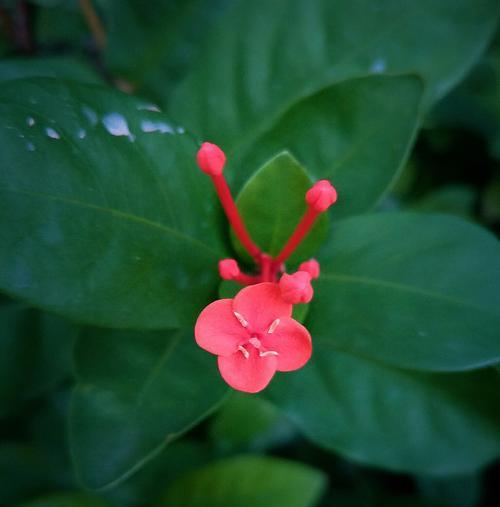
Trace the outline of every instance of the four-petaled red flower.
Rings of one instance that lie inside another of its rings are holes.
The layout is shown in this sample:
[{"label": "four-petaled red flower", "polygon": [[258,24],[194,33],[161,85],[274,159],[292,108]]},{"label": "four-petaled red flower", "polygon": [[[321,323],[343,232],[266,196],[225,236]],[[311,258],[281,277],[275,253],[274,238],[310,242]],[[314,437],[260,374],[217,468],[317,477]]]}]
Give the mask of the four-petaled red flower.
[{"label": "four-petaled red flower", "polygon": [[209,352],[218,356],[218,366],[223,379],[233,388],[244,392],[255,393],[265,388],[272,378],[276,371],[291,371],[302,367],[310,358],[312,351],[311,337],[306,328],[292,318],[292,305],[283,300],[279,286],[275,283],[266,282],[248,286],[243,289],[232,299],[221,299],[210,304],[200,313],[195,328],[195,337],[198,345]]},{"label": "four-petaled red flower", "polygon": [[259,392],[267,386],[276,371],[290,371],[298,369],[306,364],[312,353],[311,337],[305,327],[291,317],[293,305],[310,302],[314,293],[311,281],[320,275],[320,264],[313,259],[302,263],[294,274],[287,274],[285,263],[310,231],[319,215],[327,210],[337,199],[337,192],[328,180],[319,180],[305,194],[306,209],[291,235],[279,253],[274,257],[262,251],[252,239],[237,208],[223,173],[226,158],[224,152],[215,144],[204,142],[197,153],[197,162],[201,170],[210,176],[224,211],[235,234],[258,268],[257,274],[246,274],[241,271],[235,259],[226,258],[219,261],[219,274],[223,280],[231,280],[245,286],[233,299],[222,299],[209,304],[200,314],[195,326],[195,337],[199,346],[218,357],[218,366],[223,379],[234,389],[251,393]]}]

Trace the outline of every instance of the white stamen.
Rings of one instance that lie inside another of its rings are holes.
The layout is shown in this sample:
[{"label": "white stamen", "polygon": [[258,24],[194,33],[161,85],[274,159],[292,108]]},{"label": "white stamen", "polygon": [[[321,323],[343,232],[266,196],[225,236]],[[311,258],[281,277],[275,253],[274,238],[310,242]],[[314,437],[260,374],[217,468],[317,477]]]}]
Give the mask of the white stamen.
[{"label": "white stamen", "polygon": [[278,352],[270,350],[268,351],[262,352],[262,350],[259,354],[259,357],[276,356],[280,355],[278,353]]},{"label": "white stamen", "polygon": [[250,357],[250,353],[242,346],[240,346],[242,345],[238,346],[238,350],[242,352],[245,359],[248,359]]},{"label": "white stamen", "polygon": [[235,311],[233,313],[242,326],[246,328],[247,326],[248,328],[248,323],[241,314]]},{"label": "white stamen", "polygon": [[261,342],[257,337],[253,337],[249,339],[249,343],[253,346],[258,349],[261,347]]},{"label": "white stamen", "polygon": [[268,334],[272,334],[278,326],[280,324],[280,320],[278,317],[276,320],[275,319],[271,325],[268,330]]}]

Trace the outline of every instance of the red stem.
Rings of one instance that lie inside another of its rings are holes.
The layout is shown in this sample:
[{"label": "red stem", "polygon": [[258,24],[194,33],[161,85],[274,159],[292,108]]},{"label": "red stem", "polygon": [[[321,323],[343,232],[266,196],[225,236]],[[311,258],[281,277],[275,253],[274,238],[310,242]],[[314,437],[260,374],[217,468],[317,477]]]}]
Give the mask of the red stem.
[{"label": "red stem", "polygon": [[247,275],[243,273],[240,273],[240,275],[236,276],[233,280],[241,284],[246,286],[254,284],[259,282],[259,278],[260,277]]},{"label": "red stem", "polygon": [[240,216],[224,176],[221,174],[219,175],[211,176],[212,180],[221,203],[228,219],[236,235],[249,254],[259,263],[261,255],[262,255],[260,250],[252,240]]},{"label": "red stem", "polygon": [[273,261],[272,257],[266,254],[262,254],[260,259],[261,271],[261,282],[270,282],[274,281],[273,265]]},{"label": "red stem", "polygon": [[292,254],[300,243],[309,232],[311,229],[316,219],[320,213],[311,207],[308,208],[301,219],[295,230],[282,250],[274,260],[275,264],[280,264],[285,262]]}]

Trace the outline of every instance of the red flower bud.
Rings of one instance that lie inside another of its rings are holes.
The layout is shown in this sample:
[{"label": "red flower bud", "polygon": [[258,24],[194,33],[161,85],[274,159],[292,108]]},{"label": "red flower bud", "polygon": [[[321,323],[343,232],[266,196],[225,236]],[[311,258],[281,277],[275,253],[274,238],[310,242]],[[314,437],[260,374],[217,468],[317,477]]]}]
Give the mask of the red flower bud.
[{"label": "red flower bud", "polygon": [[223,280],[233,280],[239,276],[241,272],[236,260],[232,259],[221,259],[218,264],[219,270],[219,274]]},{"label": "red flower bud", "polygon": [[197,163],[202,171],[211,176],[216,176],[221,175],[226,161],[226,157],[223,151],[216,145],[205,141],[201,146],[197,154]]},{"label": "red flower bud", "polygon": [[304,261],[306,262],[301,263],[298,269],[300,271],[304,271],[310,274],[311,278],[314,279],[318,278],[320,274],[320,266],[318,262],[314,259],[310,259],[309,261]]},{"label": "red flower bud", "polygon": [[311,285],[311,275],[305,271],[298,271],[291,275],[284,273],[279,282],[279,286],[281,291],[281,295],[284,301],[291,304],[305,303],[309,303],[313,296],[313,289]]},{"label": "red flower bud", "polygon": [[337,193],[335,189],[328,180],[320,180],[313,185],[306,193],[306,203],[318,212],[325,212],[337,199]]}]

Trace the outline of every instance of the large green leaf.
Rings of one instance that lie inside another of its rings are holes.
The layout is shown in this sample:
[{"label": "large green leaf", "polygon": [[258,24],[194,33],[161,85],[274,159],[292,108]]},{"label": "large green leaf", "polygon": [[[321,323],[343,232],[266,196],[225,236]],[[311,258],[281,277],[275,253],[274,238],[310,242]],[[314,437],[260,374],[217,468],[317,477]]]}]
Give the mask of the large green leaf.
[{"label": "large green leaf", "polygon": [[101,83],[102,79],[98,76],[96,72],[81,59],[64,57],[46,57],[44,58],[17,58],[3,59],[0,63],[0,81],[34,77],[34,76],[67,79],[89,83]]},{"label": "large green leaf", "polygon": [[86,486],[96,490],[126,477],[156,455],[169,443],[208,414],[222,399],[228,390],[218,374],[214,358],[197,347],[191,332],[140,332],[91,329],[77,342],[76,355],[77,375],[79,382],[73,396],[70,420],[70,432],[72,453],[77,473]]},{"label": "large green leaf", "polygon": [[484,137],[488,142],[491,156],[500,160],[500,31],[497,31],[496,39],[493,45],[475,67],[466,80],[452,93],[441,102],[437,106],[431,113],[430,125],[455,129],[460,128],[471,130]]},{"label": "large green leaf", "polygon": [[[274,157],[258,170],[242,189],[238,196],[236,203],[250,234],[259,247],[265,252],[273,256],[278,255],[306,210],[305,193],[312,186],[313,182],[304,169],[288,152],[283,152]],[[326,215],[322,215],[304,241],[290,259],[290,263],[294,264],[309,257],[315,253],[326,237],[328,222]],[[232,232],[231,236],[235,247],[242,257],[250,258]]]},{"label": "large green leaf", "polygon": [[212,455],[211,449],[207,442],[183,438],[172,443],[158,456],[147,463],[144,467],[131,477],[105,493],[105,497],[120,507],[152,507],[157,500],[162,496],[167,486],[180,476],[207,463]]},{"label": "large green leaf", "polygon": [[0,417],[4,416],[27,400],[43,393],[53,387],[70,373],[72,347],[77,332],[76,328],[65,320],[13,303],[8,303],[0,306]]},{"label": "large green leaf", "polygon": [[54,472],[53,468],[48,464],[47,455],[38,448],[28,443],[10,442],[2,438],[0,445],[0,505],[9,506],[47,490],[55,489],[60,486],[60,478]]},{"label": "large green leaf", "polygon": [[406,213],[383,213],[344,220],[337,225],[319,257],[322,271],[320,278],[315,283],[315,297],[310,306],[306,323],[317,345],[408,368],[442,371],[464,370],[497,363],[500,357],[500,306],[500,243],[495,237],[479,227],[454,217]]},{"label": "large green leaf", "polygon": [[500,456],[500,415],[498,394],[500,378],[492,369],[463,373],[426,373],[399,369],[371,360],[338,351],[321,342],[316,342],[313,358],[305,368],[293,374],[275,379],[267,393],[277,405],[281,407],[305,434],[319,445],[337,451],[353,460],[398,471],[445,475],[468,473]]},{"label": "large green leaf", "polygon": [[158,507],[237,507],[258,506],[287,507],[314,507],[325,486],[325,478],[321,472],[301,464],[269,457],[242,456],[217,462],[206,466],[183,477],[173,484]]},{"label": "large green leaf", "polygon": [[[393,182],[411,144],[418,119],[418,112],[422,91],[422,83],[415,76],[371,76],[350,80],[327,87],[295,103],[267,130],[259,134],[253,143],[236,149],[234,163],[226,172],[235,182],[235,186],[241,185],[247,175],[271,156],[285,148],[290,149],[315,179],[329,178],[338,190],[339,199],[332,210],[332,217],[336,219],[370,210]],[[282,186],[286,189],[287,181],[283,175]]]},{"label": "large green leaf", "polygon": [[417,486],[420,494],[425,500],[441,504],[444,507],[475,507],[479,505],[482,494],[482,477],[480,473],[447,477],[434,477],[420,476],[416,478]]},{"label": "large green leaf", "polygon": [[244,450],[261,450],[286,442],[294,435],[294,430],[281,412],[267,400],[255,395],[249,395],[245,393],[233,392],[229,399],[217,413],[213,419],[210,428],[210,435],[214,446],[224,452],[232,452]]},{"label": "large green leaf", "polygon": [[18,506],[19,507],[112,507],[112,505],[104,500],[88,494],[79,492],[67,492],[63,493],[56,493],[31,500]]},{"label": "large green leaf", "polygon": [[233,148],[267,129],[292,105],[302,98],[340,81],[373,73],[417,72],[425,79],[428,101],[438,98],[453,86],[476,59],[492,36],[500,10],[497,0],[376,0],[351,1],[347,0],[278,0],[271,2],[264,0],[247,1],[239,0],[225,14],[214,27],[204,49],[190,75],[181,85],[171,104],[174,117],[181,118],[198,133],[228,148]]},{"label": "large green leaf", "polygon": [[162,113],[148,110],[150,106],[120,93],[95,86],[70,84],[42,78],[25,81],[8,81],[0,91],[0,164],[2,168],[0,181],[0,289],[34,304],[88,323],[118,327],[159,328],[189,324],[216,289],[216,264],[222,245],[219,208],[214,204],[214,193],[207,180],[194,166],[196,145],[183,129],[172,126]]},{"label": "large green leaf", "polygon": [[[157,0],[153,3],[146,4],[141,0],[98,0],[106,30],[107,42],[104,53],[105,64],[111,72],[127,78],[138,85],[149,75],[168,68],[172,74],[163,73],[167,85],[179,72],[183,62],[194,49],[192,39],[197,39],[206,31],[209,20],[220,7],[222,0]],[[179,54],[182,50],[182,60]]]}]

